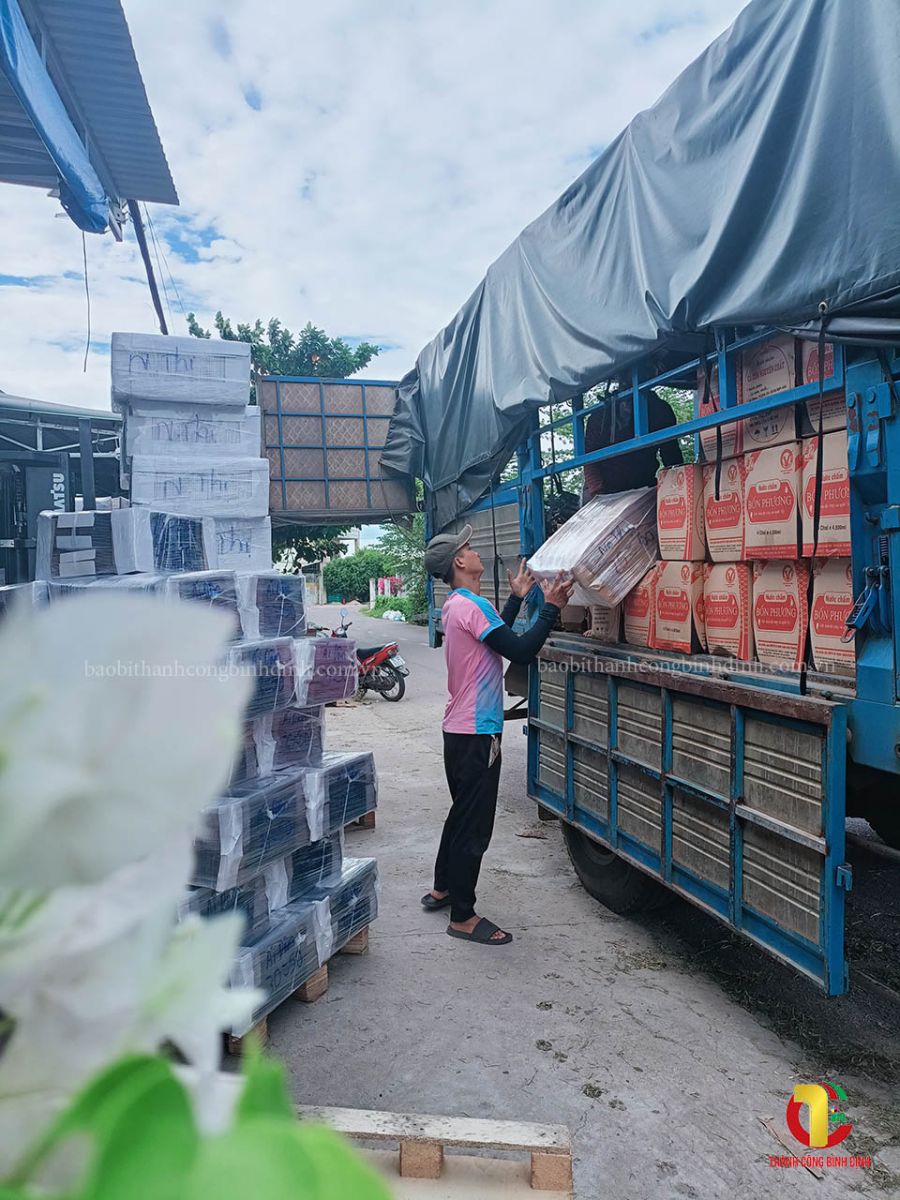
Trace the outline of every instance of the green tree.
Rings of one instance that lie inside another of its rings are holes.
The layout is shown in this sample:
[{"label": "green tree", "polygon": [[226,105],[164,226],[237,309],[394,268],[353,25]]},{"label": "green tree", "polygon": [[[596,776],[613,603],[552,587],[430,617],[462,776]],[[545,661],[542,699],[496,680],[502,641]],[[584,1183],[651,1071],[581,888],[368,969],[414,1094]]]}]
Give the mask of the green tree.
[{"label": "green tree", "polygon": [[339,594],[342,599],[367,601],[369,597],[369,580],[389,574],[389,569],[383,553],[374,547],[358,550],[354,555],[333,560],[325,564],[323,574],[327,594]]},{"label": "green tree", "polygon": [[383,555],[390,574],[396,574],[404,579],[413,614],[422,614],[427,610],[426,577],[424,562],[425,538],[425,513],[416,513],[409,528],[393,523],[385,526],[376,547]]},{"label": "green tree", "polygon": [[[377,345],[363,341],[353,349],[342,337],[331,338],[322,330],[308,323],[296,336],[276,318],[271,318],[265,325],[258,318],[253,325],[238,322],[236,326],[219,311],[214,322],[216,332],[221,339],[246,342],[251,345],[251,380],[254,385],[258,377],[266,374],[344,378],[364,368],[381,350]],[[189,335],[202,338],[211,338],[211,331],[202,329],[194,313],[187,313]]]},{"label": "green tree", "polygon": [[286,525],[274,527],[272,533],[273,557],[276,562],[288,551],[295,552],[289,556],[290,564],[287,568],[291,573],[299,573],[303,563],[317,562],[324,558],[335,558],[345,554],[347,549],[346,543],[341,541],[341,537],[349,532],[352,526],[328,526]]}]

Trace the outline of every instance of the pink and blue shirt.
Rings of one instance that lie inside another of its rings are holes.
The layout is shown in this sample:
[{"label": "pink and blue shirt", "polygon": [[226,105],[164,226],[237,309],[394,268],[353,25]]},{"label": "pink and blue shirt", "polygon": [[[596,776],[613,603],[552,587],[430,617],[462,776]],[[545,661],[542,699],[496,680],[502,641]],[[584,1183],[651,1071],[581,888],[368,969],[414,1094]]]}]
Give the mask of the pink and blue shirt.
[{"label": "pink and blue shirt", "polygon": [[503,663],[502,657],[483,642],[492,629],[502,628],[504,623],[494,606],[481,596],[463,588],[451,591],[441,610],[441,619],[448,679],[449,699],[445,710],[442,728],[445,732],[458,733],[498,734],[503,732]]}]

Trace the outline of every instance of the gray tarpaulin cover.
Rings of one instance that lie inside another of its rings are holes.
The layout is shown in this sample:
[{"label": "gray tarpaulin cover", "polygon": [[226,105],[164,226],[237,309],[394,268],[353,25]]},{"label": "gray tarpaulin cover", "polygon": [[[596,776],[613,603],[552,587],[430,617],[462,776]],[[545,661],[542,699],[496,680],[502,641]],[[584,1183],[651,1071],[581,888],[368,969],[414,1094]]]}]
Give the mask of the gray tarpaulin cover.
[{"label": "gray tarpaulin cover", "polygon": [[900,2],[892,0],[753,0],[730,28],[684,71],[652,108],[638,115],[579,179],[504,252],[451,323],[426,346],[401,384],[382,465],[424,479],[435,497],[435,524],[439,529],[483,493],[529,427],[530,406],[576,395],[654,350],[684,348],[698,331],[718,326],[762,324],[809,329],[827,303],[829,335],[838,338],[900,340]]}]

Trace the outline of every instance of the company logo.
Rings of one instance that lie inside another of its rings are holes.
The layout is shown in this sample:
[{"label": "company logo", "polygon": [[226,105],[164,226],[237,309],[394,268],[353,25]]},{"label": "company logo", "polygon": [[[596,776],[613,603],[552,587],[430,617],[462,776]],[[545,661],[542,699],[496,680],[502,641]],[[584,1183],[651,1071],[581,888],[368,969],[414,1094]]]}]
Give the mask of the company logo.
[{"label": "company logo", "polygon": [[[842,1142],[852,1132],[852,1124],[848,1119],[845,1112],[847,1096],[840,1084],[825,1083],[795,1085],[792,1096],[787,1105],[786,1117],[789,1130],[796,1140],[806,1147],[830,1149]],[[805,1106],[808,1114],[808,1131],[801,1122],[801,1111]]]},{"label": "company logo", "polygon": [[735,567],[731,566],[726,569],[725,578],[727,585],[733,585],[736,579],[736,572]]},{"label": "company logo", "polygon": [[727,475],[729,482],[734,483],[737,481],[738,475],[738,468],[735,463],[731,463],[728,468]]},{"label": "company logo", "polygon": [[783,581],[786,586],[790,586],[792,584],[794,576],[794,568],[790,565],[784,565],[782,572]]},{"label": "company logo", "polygon": [[686,582],[690,580],[691,568],[686,564],[684,564],[681,569],[681,576],[682,580]]},{"label": "company logo", "polygon": [[782,451],[780,459],[781,465],[784,470],[791,470],[794,466],[794,455],[792,450],[787,448]]}]

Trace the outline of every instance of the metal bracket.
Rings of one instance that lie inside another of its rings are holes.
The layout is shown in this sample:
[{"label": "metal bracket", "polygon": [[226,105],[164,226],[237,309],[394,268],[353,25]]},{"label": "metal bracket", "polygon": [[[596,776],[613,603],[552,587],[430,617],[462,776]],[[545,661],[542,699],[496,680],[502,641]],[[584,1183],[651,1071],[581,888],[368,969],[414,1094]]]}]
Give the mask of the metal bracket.
[{"label": "metal bracket", "polygon": [[852,889],[853,880],[851,864],[844,863],[836,867],[835,872],[835,886],[849,893]]}]

